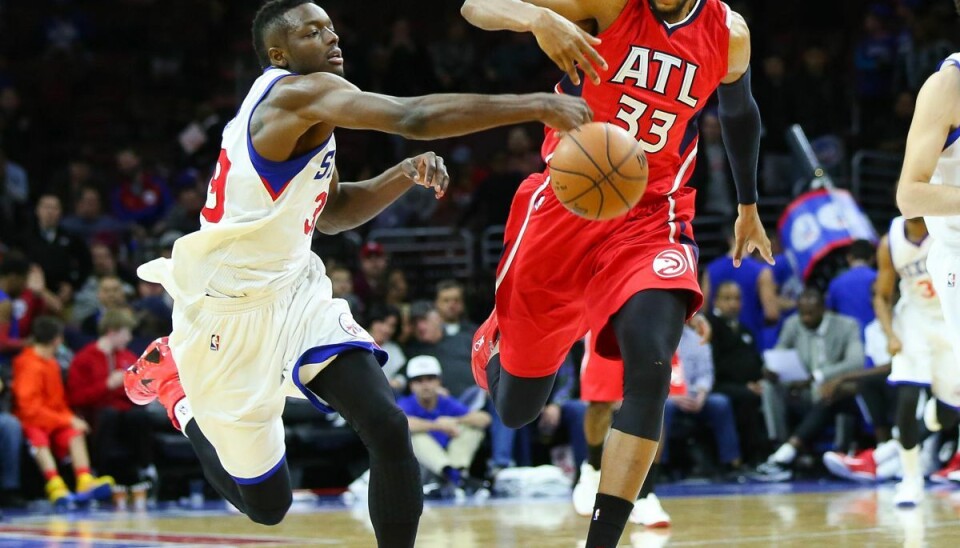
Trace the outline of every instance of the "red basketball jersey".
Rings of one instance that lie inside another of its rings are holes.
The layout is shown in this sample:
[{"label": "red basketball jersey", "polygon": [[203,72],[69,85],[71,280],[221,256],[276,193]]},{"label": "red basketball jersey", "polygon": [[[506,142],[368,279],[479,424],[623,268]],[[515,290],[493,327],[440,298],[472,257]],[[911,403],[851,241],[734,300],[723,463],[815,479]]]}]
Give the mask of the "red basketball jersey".
[{"label": "red basketball jersey", "polygon": [[[556,92],[581,95],[594,112],[595,121],[608,122],[624,128],[638,139],[647,155],[650,171],[646,197],[671,194],[686,183],[693,171],[697,150],[699,114],[728,71],[729,38],[732,12],[721,0],[699,0],[686,18],[675,24],[664,23],[654,15],[648,0],[630,0],[611,26],[597,36],[603,41],[596,48],[608,63],[608,70],[599,72],[602,84],[596,85],[582,77],[581,86],[573,86],[567,77],[557,85]],[[558,142],[554,131],[548,128],[542,150],[543,159],[547,162]]]}]

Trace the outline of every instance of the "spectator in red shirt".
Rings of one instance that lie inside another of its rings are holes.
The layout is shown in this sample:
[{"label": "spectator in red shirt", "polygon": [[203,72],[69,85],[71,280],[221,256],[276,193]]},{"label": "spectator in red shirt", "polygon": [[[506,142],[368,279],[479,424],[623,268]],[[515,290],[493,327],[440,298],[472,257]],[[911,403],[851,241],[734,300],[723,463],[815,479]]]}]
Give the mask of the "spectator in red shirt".
[{"label": "spectator in red shirt", "polygon": [[60,366],[55,358],[55,352],[63,340],[63,324],[53,317],[39,317],[33,325],[34,345],[28,347],[13,360],[13,391],[15,402],[15,414],[22,424],[24,435],[32,446],[34,456],[46,480],[46,492],[51,502],[61,504],[69,501],[73,496],[58,473],[55,457],[60,458],[70,455],[76,476],[77,494],[110,500],[112,496],[113,479],[109,476],[95,477],[91,474],[89,457],[84,433],[89,432],[89,425],[70,410],[64,390]]},{"label": "spectator in red shirt", "polygon": [[[72,407],[92,424],[92,442],[94,459],[99,469],[108,471],[126,483],[137,481],[156,481],[157,475],[153,462],[152,430],[147,409],[135,405],[128,399],[123,387],[123,373],[138,357],[127,349],[136,320],[128,309],[109,309],[101,317],[99,323],[99,338],[78,351],[69,367],[67,384],[69,401]],[[126,463],[136,465],[135,471]]]}]

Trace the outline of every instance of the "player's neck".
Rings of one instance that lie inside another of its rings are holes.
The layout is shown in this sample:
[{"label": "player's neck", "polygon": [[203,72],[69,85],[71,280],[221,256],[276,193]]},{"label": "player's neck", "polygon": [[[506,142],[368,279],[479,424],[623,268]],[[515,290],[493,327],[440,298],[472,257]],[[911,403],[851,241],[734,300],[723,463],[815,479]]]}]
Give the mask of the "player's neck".
[{"label": "player's neck", "polygon": [[53,359],[55,355],[55,347],[50,345],[36,344],[34,348],[35,353],[42,358],[47,359]]}]

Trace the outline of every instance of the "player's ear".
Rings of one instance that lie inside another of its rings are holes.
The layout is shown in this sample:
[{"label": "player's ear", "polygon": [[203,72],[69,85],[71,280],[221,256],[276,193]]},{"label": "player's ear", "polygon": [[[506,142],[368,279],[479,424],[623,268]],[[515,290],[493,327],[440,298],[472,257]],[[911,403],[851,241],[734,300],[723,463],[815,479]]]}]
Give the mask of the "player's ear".
[{"label": "player's ear", "polygon": [[268,56],[271,62],[272,66],[283,68],[287,68],[289,63],[286,57],[285,52],[280,48],[276,47],[272,47],[268,49]]}]

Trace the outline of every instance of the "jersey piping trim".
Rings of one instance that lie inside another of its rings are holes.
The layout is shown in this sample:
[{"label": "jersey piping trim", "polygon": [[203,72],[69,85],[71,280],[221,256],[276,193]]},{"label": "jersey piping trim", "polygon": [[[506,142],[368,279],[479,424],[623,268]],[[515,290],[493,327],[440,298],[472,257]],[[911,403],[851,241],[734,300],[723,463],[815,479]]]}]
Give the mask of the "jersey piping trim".
[{"label": "jersey piping trim", "polygon": [[303,170],[316,154],[326,147],[332,135],[317,147],[297,157],[284,161],[272,161],[262,157],[256,150],[252,142],[252,138],[250,134],[250,120],[257,107],[267,97],[273,86],[281,79],[294,74],[286,73],[277,76],[267,86],[251,110],[247,121],[246,132],[247,147],[251,162],[261,181],[273,201],[279,198],[289,183],[299,172]]},{"label": "jersey piping trim", "polygon": [[[687,16],[679,22],[673,23],[669,23],[660,19],[655,13],[653,14],[655,18],[661,25],[667,33],[668,37],[677,30],[686,26],[695,21],[703,9],[708,0],[697,0],[697,3]],[[653,7],[648,0],[648,7],[653,12]]]}]

